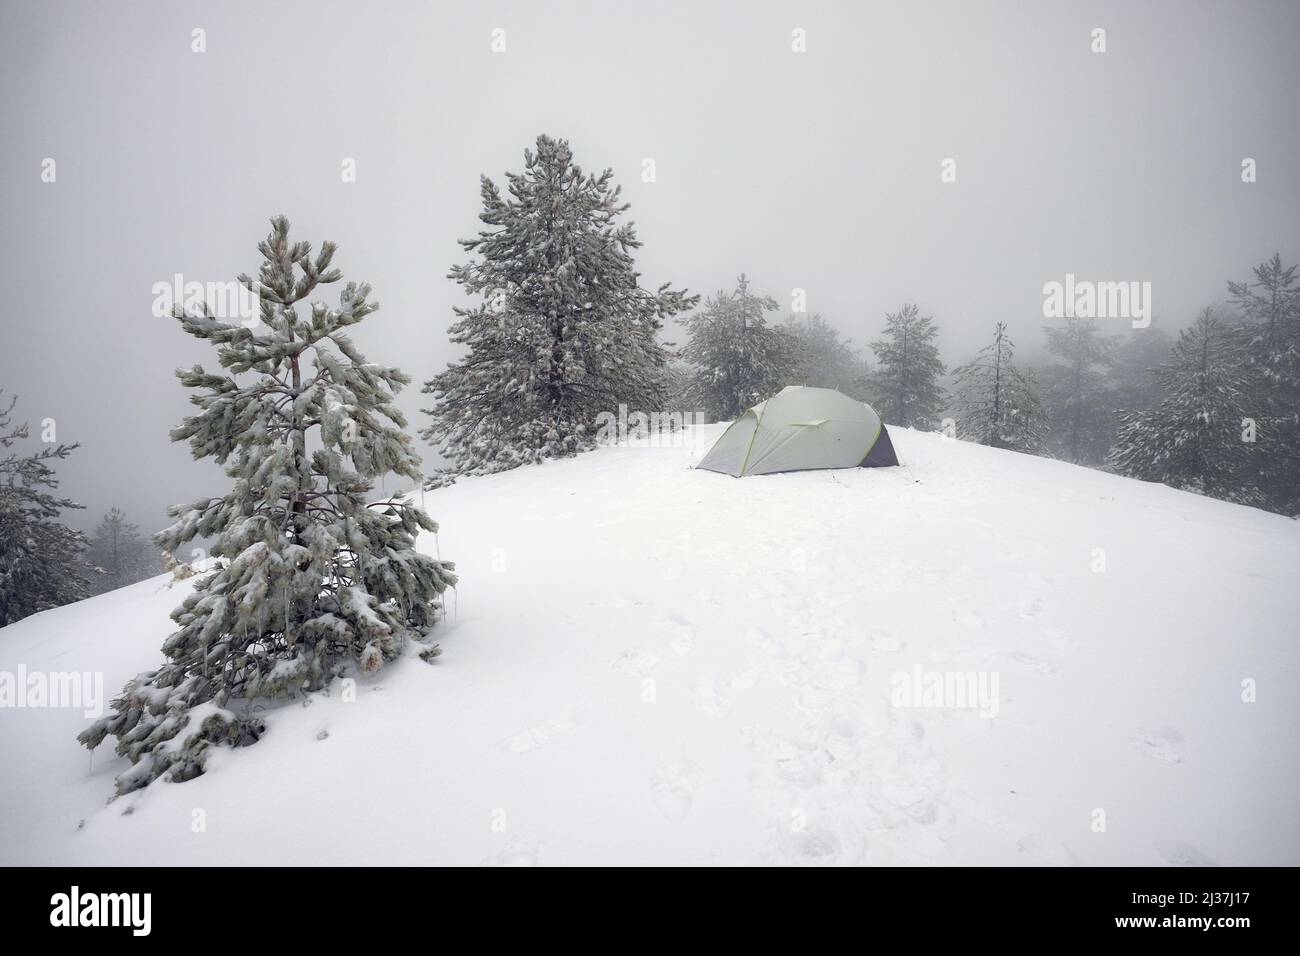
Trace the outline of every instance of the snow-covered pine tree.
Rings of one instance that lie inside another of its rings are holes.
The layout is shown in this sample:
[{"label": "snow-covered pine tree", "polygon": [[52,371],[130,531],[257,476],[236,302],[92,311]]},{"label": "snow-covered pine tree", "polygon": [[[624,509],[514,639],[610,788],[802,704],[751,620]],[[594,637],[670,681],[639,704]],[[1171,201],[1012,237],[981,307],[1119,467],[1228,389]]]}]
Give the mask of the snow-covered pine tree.
[{"label": "snow-covered pine tree", "polygon": [[1154,371],[1167,361],[1176,339],[1157,325],[1158,317],[1148,327],[1130,330],[1128,338],[1122,338],[1115,349],[1108,375],[1110,384],[1108,391],[1110,403],[1116,408],[1138,410],[1151,407],[1161,396],[1161,387]]},{"label": "snow-covered pine tree", "polygon": [[487,474],[592,448],[599,415],[625,404],[633,411],[661,411],[666,400],[665,353],[657,338],[664,319],[692,306],[696,298],[662,285],[654,293],[641,287],[631,252],[640,247],[633,224],[616,222],[627,210],[609,168],[594,176],[575,165],[569,143],[542,135],[534,151],[525,149],[525,171],[508,174],[509,198],[487,177],[481,178],[482,220],[489,228],[460,244],[476,258],[452,268],[449,275],[468,295],[484,297],[473,308],[456,307],[450,338],[468,353],[425,385],[423,392],[434,397],[430,425],[420,432],[451,464],[430,478],[430,486],[445,484],[457,476]]},{"label": "snow-covered pine tree", "polygon": [[714,420],[731,420],[792,382],[796,364],[796,342],[785,329],[767,324],[765,314],[778,308],[774,299],[751,292],[747,277],[742,273],[732,294],[720,291],[706,301],[702,309],[683,320],[689,339],[681,354],[692,368],[691,394],[699,409]]},{"label": "snow-covered pine tree", "polygon": [[17,402],[16,396],[0,409],[0,449],[5,450],[0,460],[0,628],[41,611],[89,597],[84,560],[85,536],[60,522],[62,511],[84,506],[54,493],[59,483],[51,464],[67,458],[79,445],[49,444],[43,449],[26,454],[8,450],[30,435],[28,424],[13,424],[13,411]]},{"label": "snow-covered pine tree", "polygon": [[1120,427],[1108,460],[1118,473],[1241,503],[1259,504],[1259,494],[1241,479],[1249,448],[1241,439],[1247,383],[1239,353],[1239,340],[1232,329],[1208,307],[1189,328],[1181,332],[1169,361],[1156,370],[1164,395],[1150,410],[1119,412]]},{"label": "snow-covered pine tree", "polygon": [[841,337],[840,332],[818,314],[805,317],[789,316],[783,328],[794,339],[796,356],[795,368],[791,376],[791,383],[818,387],[833,388],[860,400],[867,400],[867,386],[871,368],[848,340]]},{"label": "snow-covered pine tree", "polygon": [[124,513],[119,508],[111,508],[104,516],[89,537],[86,559],[95,571],[90,584],[94,593],[103,593],[145,579],[162,571],[162,554],[139,534],[138,526],[127,521]]},{"label": "snow-covered pine tree", "polygon": [[1256,442],[1251,457],[1251,481],[1264,495],[1269,508],[1288,515],[1300,515],[1300,286],[1297,282],[1297,265],[1284,268],[1279,254],[1253,268],[1255,282],[1229,282],[1229,291],[1245,322],[1242,354],[1250,381],[1243,414],[1256,422]]},{"label": "snow-covered pine tree", "polygon": [[870,343],[879,365],[876,380],[878,410],[889,424],[927,429],[933,429],[937,424],[943,393],[938,378],[946,372],[935,343],[938,331],[931,317],[922,317],[916,304],[906,304],[896,313],[886,313],[885,337]]},{"label": "snow-covered pine tree", "polygon": [[996,322],[993,342],[981,349],[974,361],[954,369],[956,380],[955,389],[956,406],[960,411],[959,436],[985,445],[1036,454],[1041,447],[1046,424],[1046,412],[1037,394],[1036,384],[1029,374],[1019,369],[1014,362],[1014,344],[1009,335],[1005,322]]},{"label": "snow-covered pine tree", "polygon": [[1059,359],[1044,368],[1044,398],[1052,421],[1047,443],[1055,454],[1075,463],[1102,464],[1110,447],[1114,432],[1113,405],[1109,394],[1110,382],[1107,375],[1112,365],[1116,342],[1113,337],[1103,336],[1092,318],[1067,317],[1064,327],[1045,326],[1047,352]]},{"label": "snow-covered pine tree", "polygon": [[[700,411],[695,404],[692,369],[682,357],[681,350],[668,346],[668,358],[665,368],[666,394],[665,407],[667,411],[693,416]],[[685,421],[695,420],[684,418]]]},{"label": "snow-covered pine tree", "polygon": [[257,280],[242,275],[239,282],[260,299],[261,326],[255,329],[217,319],[206,304],[202,315],[176,314],[184,331],[216,346],[224,375],[196,367],[176,372],[200,410],[170,434],[174,441],[188,440],[195,458],[213,458],[233,481],[228,494],[168,509],[177,522],[154,538],[158,546],[172,552],[197,536],[216,538],[211,554],[225,560],[198,581],[172,618],[179,627],[163,644],[166,663],[129,681],[110,713],[78,737],[91,750],[110,734],[117,739],[116,750],[135,764],[118,778],[118,793],[130,792],[163,775],[176,782],[199,775],[211,744],[243,745],[255,741],[264,730],[253,703],[322,688],[350,667],[371,673],[399,654],[409,638],[421,642],[426,660],[437,650],[426,642],[440,609],[440,594],[455,581],[451,564],[415,551],[417,534],[438,528],[422,510],[402,497],[369,500],[376,479],[389,472],[419,483],[422,472],[392,394],[410,380],[400,369],[368,363],[344,331],[377,310],[366,284],[347,283],[336,308],[315,301],[306,316],[296,308],[321,284],[338,282],[342,274],[331,266],[336,246],[326,241],[313,259],[309,243],[289,241],[289,222],[280,216],[259,248],[264,258]]}]

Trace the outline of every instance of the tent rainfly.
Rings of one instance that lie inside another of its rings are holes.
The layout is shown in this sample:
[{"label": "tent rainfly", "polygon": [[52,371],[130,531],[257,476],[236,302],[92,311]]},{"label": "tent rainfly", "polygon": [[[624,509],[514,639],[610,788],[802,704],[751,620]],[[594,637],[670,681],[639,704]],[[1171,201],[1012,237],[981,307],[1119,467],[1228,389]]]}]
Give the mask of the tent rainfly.
[{"label": "tent rainfly", "polygon": [[738,477],[799,470],[898,465],[898,461],[882,419],[869,405],[853,400],[835,389],[789,386],[771,398],[752,407],[730,425],[696,467]]}]

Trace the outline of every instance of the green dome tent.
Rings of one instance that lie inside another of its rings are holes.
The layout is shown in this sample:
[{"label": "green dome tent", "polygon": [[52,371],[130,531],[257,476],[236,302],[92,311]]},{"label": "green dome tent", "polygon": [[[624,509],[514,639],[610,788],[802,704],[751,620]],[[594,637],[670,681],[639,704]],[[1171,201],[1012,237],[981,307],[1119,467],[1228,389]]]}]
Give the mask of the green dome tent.
[{"label": "green dome tent", "polygon": [[869,405],[854,400],[833,389],[791,386],[751,408],[729,426],[696,467],[738,477],[797,470],[898,465],[898,461],[882,419]]}]

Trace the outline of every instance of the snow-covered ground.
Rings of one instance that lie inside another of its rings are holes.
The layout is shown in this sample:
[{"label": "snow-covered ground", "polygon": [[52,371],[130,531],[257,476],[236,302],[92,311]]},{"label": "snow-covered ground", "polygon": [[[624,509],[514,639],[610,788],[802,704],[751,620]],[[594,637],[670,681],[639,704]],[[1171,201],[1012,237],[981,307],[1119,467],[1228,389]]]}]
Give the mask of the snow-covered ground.
[{"label": "snow-covered ground", "polygon": [[[204,777],[108,800],[123,762],[102,746],[92,759],[73,739],[88,722],[79,709],[0,709],[0,863],[136,864],[443,863],[1300,864],[1300,827],[1293,809],[1300,778],[1300,586],[1300,522],[1085,469],[898,429],[891,430],[903,468],[799,473],[737,479],[691,469],[721,427],[707,426],[692,448],[621,447],[453,486],[425,498],[443,528],[438,545],[463,576],[433,667],[410,656],[358,686],[355,702],[334,691],[269,713],[269,733],[252,748],[218,751]],[[0,629],[0,671],[103,671],[107,694],[153,662],[186,586],[161,577]],[[897,680],[920,671],[997,681],[996,717],[970,709],[896,706]],[[1256,681],[1257,702],[1242,702],[1244,680]]]}]

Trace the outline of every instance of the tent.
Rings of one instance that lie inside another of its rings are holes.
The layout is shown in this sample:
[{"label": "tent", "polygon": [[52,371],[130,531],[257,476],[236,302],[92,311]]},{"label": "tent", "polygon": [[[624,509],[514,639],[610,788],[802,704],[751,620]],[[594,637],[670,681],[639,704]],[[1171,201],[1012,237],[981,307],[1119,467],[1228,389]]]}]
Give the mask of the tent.
[{"label": "tent", "polygon": [[752,407],[729,426],[696,467],[738,477],[796,470],[898,465],[898,461],[882,419],[869,405],[854,400],[833,389],[789,386],[771,398]]}]

